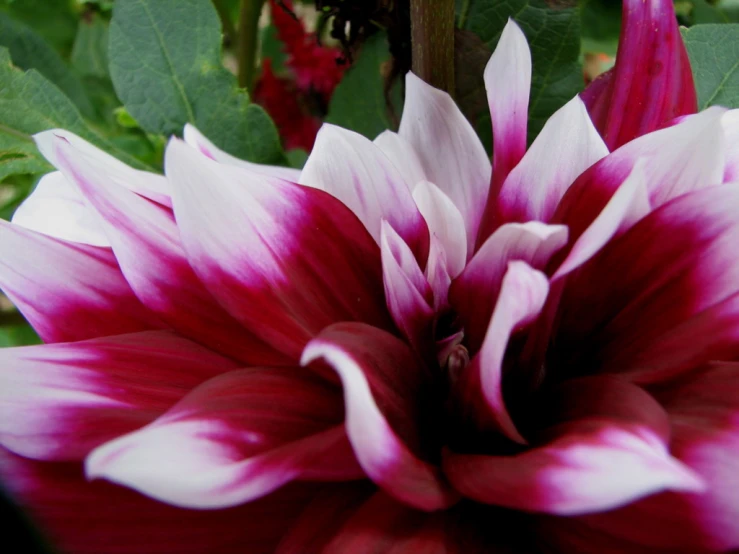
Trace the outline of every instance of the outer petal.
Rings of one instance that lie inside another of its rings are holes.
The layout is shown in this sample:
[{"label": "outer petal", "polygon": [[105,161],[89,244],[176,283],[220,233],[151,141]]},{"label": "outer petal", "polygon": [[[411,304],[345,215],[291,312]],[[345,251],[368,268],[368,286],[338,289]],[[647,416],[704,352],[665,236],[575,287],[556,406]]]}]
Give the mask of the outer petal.
[{"label": "outer petal", "polygon": [[87,457],[86,468],[89,477],[102,477],[171,504],[193,508],[215,508],[232,506],[259,498],[295,479],[343,480],[360,478],[364,475],[353,454],[342,425],[343,414],[340,391],[317,376],[292,368],[252,368],[227,373],[201,385],[151,425],[100,446]]},{"label": "outer petal", "polygon": [[170,189],[166,180],[163,176],[148,172],[134,169],[101,150],[73,133],[62,129],[52,129],[34,135],[34,139],[40,151],[51,164],[59,168],[55,143],[61,139],[71,145],[79,157],[91,163],[101,164],[106,167],[109,179],[117,185],[127,189],[166,207],[171,207]]},{"label": "outer petal", "polygon": [[185,142],[208,157],[220,163],[244,168],[251,171],[293,182],[298,182],[300,175],[300,170],[286,167],[268,165],[249,162],[235,157],[220,149],[208,139],[195,127],[187,122],[184,128],[183,138]]},{"label": "outer petal", "polygon": [[139,301],[124,278],[110,249],[68,242],[43,235],[0,220],[0,287],[23,314],[42,339],[47,342],[70,341],[157,328],[162,326]]},{"label": "outer petal", "polygon": [[413,183],[407,183],[401,173],[386,155],[368,139],[357,133],[329,124],[324,124],[318,134],[314,148],[300,176],[300,183],[326,191],[338,199],[355,213],[379,244],[381,220],[387,220],[421,260],[425,260],[428,252],[428,229],[410,193]]},{"label": "outer petal", "polygon": [[[495,220],[496,227],[506,222],[535,220],[550,222],[560,200],[575,179],[590,166],[608,154],[608,150],[595,129],[580,98],[575,97],[552,115],[519,164],[509,174],[496,199]],[[487,238],[481,235],[480,240]]]},{"label": "outer petal", "polygon": [[[176,140],[171,142],[166,157],[167,176],[173,181],[176,217],[188,257],[196,272],[223,306],[258,337],[296,359],[305,344],[323,328],[337,321],[357,319],[391,329],[392,325],[384,305],[379,248],[352,212],[325,192],[261,176],[214,163]],[[204,186],[217,181],[218,186]]]},{"label": "outer petal", "polygon": [[722,125],[724,132],[727,147],[726,156],[726,163],[723,180],[725,182],[739,182],[739,108],[725,113],[722,118]]},{"label": "outer petal", "polygon": [[562,423],[546,431],[547,442],[524,453],[512,456],[493,456],[448,454],[443,465],[456,489],[472,499],[519,510],[538,511],[562,515],[572,515],[607,510],[630,502],[640,497],[667,489],[697,492],[703,490],[703,483],[692,471],[670,456],[664,444],[668,424],[664,413],[657,402],[639,388],[624,382],[600,377],[571,381],[553,392],[546,408],[554,407],[554,415],[559,415]]},{"label": "outer petal", "polygon": [[689,59],[680,35],[672,0],[626,0],[623,4],[623,22],[615,66],[610,77],[605,83],[601,80],[594,91],[582,93],[594,122],[609,148],[613,150],[635,138],[660,128],[677,116],[695,113],[698,109],[695,89]]},{"label": "outer petal", "polygon": [[12,223],[40,233],[69,241],[97,246],[111,246],[93,210],[86,206],[82,194],[57,170],[42,177],[31,194],[18,208],[13,215]]},{"label": "outer petal", "polygon": [[277,543],[312,496],[313,490],[305,486],[283,489],[265,499],[232,509],[212,511],[179,509],[147,498],[135,492],[101,481],[90,483],[85,481],[80,463],[43,463],[16,457],[0,447],[0,476],[11,492],[47,534],[51,542],[63,552],[79,554],[124,554],[136,552],[151,554],[242,554],[246,551],[252,554],[272,554]]},{"label": "outer petal", "polygon": [[286,363],[283,357],[244,330],[240,324],[219,307],[198,279],[186,259],[180,241],[179,233],[171,211],[117,186],[108,179],[109,167],[78,155],[78,151],[62,140],[58,138],[56,159],[69,179],[75,183],[100,216],[124,275],[141,301],[163,321],[179,332],[214,349],[249,363]]},{"label": "outer petal", "polygon": [[411,189],[419,182],[427,180],[426,174],[418,154],[413,146],[406,140],[398,134],[389,130],[386,130],[379,134],[373,142],[391,161],[395,166]]},{"label": "outer petal", "polygon": [[412,73],[406,75],[406,101],[398,134],[411,144],[420,157],[427,179],[435,184],[450,197],[464,217],[467,237],[467,256],[472,253],[489,188],[491,169],[490,161],[474,130],[449,95],[430,86]]},{"label": "outer petal", "polygon": [[215,375],[234,367],[232,362],[168,331],[151,331],[64,344],[0,349],[0,445],[22,455],[41,460],[80,460],[93,448],[106,441],[150,422],[179,400],[187,390]]},{"label": "outer petal", "polygon": [[420,454],[426,445],[421,443],[421,433],[417,426],[432,421],[436,414],[424,413],[422,403],[429,376],[406,345],[387,333],[360,323],[343,323],[330,326],[306,346],[302,360],[304,365],[322,361],[329,365],[339,377],[344,389],[347,434],[361,465],[369,477],[394,497],[412,506],[425,510],[432,510],[448,507],[458,499],[445,482],[439,468],[421,459]]},{"label": "outer petal", "polygon": [[509,339],[513,332],[531,322],[539,314],[548,294],[548,281],[544,274],[531,268],[523,262],[515,261],[509,263],[507,271],[502,281],[499,295],[481,348],[468,367],[464,369],[456,392],[460,408],[471,412],[477,426],[484,428],[491,427],[517,442],[522,443],[526,442],[517,429],[510,416],[504,402],[502,387],[502,370],[503,360]]},{"label": "outer petal", "polygon": [[543,269],[550,259],[567,241],[567,228],[560,225],[548,225],[538,222],[529,222],[522,224],[515,223],[503,225],[484,243],[462,273],[452,284],[450,291],[450,301],[460,317],[465,331],[467,345],[473,353],[477,351],[485,335],[509,261],[514,260],[523,260],[536,269]]}]

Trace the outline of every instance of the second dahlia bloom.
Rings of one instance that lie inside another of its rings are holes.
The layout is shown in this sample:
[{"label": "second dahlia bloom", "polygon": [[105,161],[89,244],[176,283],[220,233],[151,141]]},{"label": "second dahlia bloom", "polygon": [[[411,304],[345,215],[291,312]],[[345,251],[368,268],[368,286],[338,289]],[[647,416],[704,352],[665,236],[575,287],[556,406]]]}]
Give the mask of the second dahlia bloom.
[{"label": "second dahlia bloom", "polygon": [[[303,172],[249,164],[222,153],[192,127],[168,145],[164,177],[131,169],[71,134],[57,129],[36,136],[40,149],[60,171],[47,175],[10,224],[0,222],[0,285],[48,344],[0,351],[0,476],[65,552],[337,552],[701,552],[739,548],[738,458],[739,316],[739,184],[739,112],[713,108],[691,116],[691,98],[670,103],[691,80],[679,40],[665,74],[651,73],[660,104],[641,108],[654,119],[622,121],[612,145],[601,137],[618,124],[606,115],[594,126],[583,99],[576,97],[554,114],[527,152],[524,144],[531,63],[525,37],[509,22],[485,72],[494,129],[494,170],[474,131],[448,96],[409,74],[402,126],[371,141],[355,133],[324,125]],[[625,8],[642,14],[635,21],[672,37],[676,31],[669,0],[626,1]],[[621,55],[611,81],[585,99],[621,96],[639,70]]]}]

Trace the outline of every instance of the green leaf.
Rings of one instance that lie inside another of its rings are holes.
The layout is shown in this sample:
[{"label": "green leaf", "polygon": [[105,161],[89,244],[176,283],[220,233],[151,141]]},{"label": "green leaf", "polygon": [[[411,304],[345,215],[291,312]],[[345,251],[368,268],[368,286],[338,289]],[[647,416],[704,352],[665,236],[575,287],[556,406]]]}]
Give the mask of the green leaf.
[{"label": "green leaf", "polygon": [[66,59],[72,47],[78,20],[76,0],[0,0],[0,11],[8,13],[17,21],[21,21],[32,28],[37,33],[51,43],[56,50]]},{"label": "green leaf", "polygon": [[93,13],[80,20],[71,55],[71,61],[73,66],[82,77],[109,78],[108,63],[108,25],[101,17]]},{"label": "green leaf", "polygon": [[36,133],[53,128],[65,128],[96,144],[134,167],[147,168],[146,166],[125,152],[118,149],[90,128],[72,102],[53,84],[35,70],[24,72],[12,66],[8,49],[0,48],[0,129],[0,182],[10,175],[41,173],[49,171],[51,167],[43,158],[37,150],[31,136]]},{"label": "green leaf", "polygon": [[36,69],[45,77],[58,86],[77,106],[85,116],[90,117],[94,114],[94,109],[79,78],[73,73],[59,54],[40,36],[28,26],[11,18],[7,14],[0,13],[0,45],[8,48],[14,64],[22,69]]},{"label": "green leaf", "polygon": [[[389,49],[386,37],[379,33],[369,38],[363,45],[353,65],[347,72],[334,92],[329,105],[326,121],[357,132],[373,139],[384,130],[395,127],[387,108],[384,92],[384,79],[381,68],[389,59]],[[399,91],[396,86],[392,94],[393,105],[399,119],[400,113]]]},{"label": "green leaf", "polygon": [[285,159],[276,127],[261,107],[250,103],[248,94],[237,87],[236,78],[221,65],[221,26],[216,11],[209,0],[116,0],[109,32],[109,66],[116,92],[128,111],[145,130],[152,133],[180,134],[186,122],[194,124],[217,145],[234,155],[261,163],[283,163]]},{"label": "green leaf", "polygon": [[621,25],[621,3],[607,0],[581,0],[582,36],[582,47],[585,52],[601,52],[612,56],[616,54]]},{"label": "green leaf", "polygon": [[287,56],[283,50],[285,44],[278,38],[277,28],[273,25],[268,25],[261,30],[261,59],[271,59],[271,67],[275,74],[280,74],[286,71],[286,62]]},{"label": "green leaf", "polygon": [[708,24],[706,25],[696,25],[688,29],[681,29],[683,37],[690,59],[697,92],[700,110],[716,104],[732,108],[739,108],[739,24]]},{"label": "green leaf", "polygon": [[568,1],[551,0],[547,3],[543,0],[470,0],[468,12],[464,26],[478,35],[493,50],[509,17],[516,20],[526,35],[531,49],[533,62],[532,86],[529,109],[529,141],[534,139],[550,115],[583,89],[582,67],[579,61],[580,47],[580,11]]}]

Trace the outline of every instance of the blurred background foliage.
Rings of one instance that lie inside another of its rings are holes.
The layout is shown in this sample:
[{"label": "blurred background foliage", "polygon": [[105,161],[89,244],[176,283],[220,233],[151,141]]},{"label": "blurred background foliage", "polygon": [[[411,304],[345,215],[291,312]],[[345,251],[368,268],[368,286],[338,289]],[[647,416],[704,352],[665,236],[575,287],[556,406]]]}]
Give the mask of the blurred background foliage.
[{"label": "blurred background foliage", "polygon": [[[36,151],[30,135],[45,129],[64,126],[130,164],[160,172],[167,137],[191,121],[223,149],[250,160],[302,167],[322,122],[329,121],[373,138],[387,128],[396,129],[401,114],[404,74],[410,67],[409,20],[406,3],[395,0],[238,1],[227,0],[0,0],[0,217],[7,220],[50,167]],[[599,74],[612,67],[618,44],[622,2],[618,0],[456,0],[457,31],[455,36],[456,100],[490,150],[491,130],[481,73],[509,16],[515,18],[529,38],[534,62],[530,115],[530,141],[551,114]],[[694,67],[699,64],[708,76],[699,88],[699,96],[738,107],[739,87],[736,65],[711,62],[711,38],[720,35],[724,41],[739,43],[739,0],[676,0],[675,7],[681,24],[692,29],[684,34]],[[0,347],[35,343],[39,340],[6,298],[0,295]],[[252,67],[243,67],[246,33],[256,34]],[[247,4],[260,10],[251,26],[240,14]],[[161,66],[163,54],[171,58],[169,64]],[[194,32],[205,40],[189,40]]]}]

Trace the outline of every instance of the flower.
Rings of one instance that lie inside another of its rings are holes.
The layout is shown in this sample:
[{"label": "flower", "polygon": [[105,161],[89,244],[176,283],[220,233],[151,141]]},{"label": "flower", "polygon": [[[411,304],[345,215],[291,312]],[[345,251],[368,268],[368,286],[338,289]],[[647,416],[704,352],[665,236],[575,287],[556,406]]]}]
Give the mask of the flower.
[{"label": "flower", "polygon": [[[739,112],[714,107],[695,115],[684,105],[641,109],[646,120],[609,111],[595,128],[579,96],[556,112],[527,151],[524,144],[531,62],[524,34],[510,21],[485,72],[494,131],[494,169],[472,128],[448,96],[408,74],[406,104],[398,133],[384,132],[374,141],[326,124],[303,171],[253,165],[221,152],[191,126],[167,147],[164,176],[133,170],[62,129],[41,133],[35,140],[58,172],[47,175],[10,224],[0,222],[0,285],[44,338],[46,345],[0,350],[0,475],[60,546],[69,552],[528,552],[720,551],[738,547],[736,476],[739,264],[736,257],[739,154]],[[664,80],[621,54],[607,89],[612,99],[648,77],[660,93],[644,101],[668,104],[690,73]],[[662,34],[676,34],[669,0],[625,1]],[[618,127],[617,137],[634,137],[611,153],[598,130]]]}]

